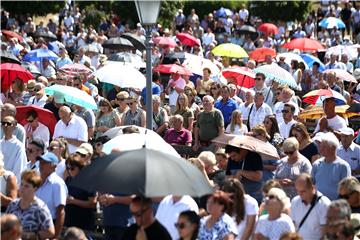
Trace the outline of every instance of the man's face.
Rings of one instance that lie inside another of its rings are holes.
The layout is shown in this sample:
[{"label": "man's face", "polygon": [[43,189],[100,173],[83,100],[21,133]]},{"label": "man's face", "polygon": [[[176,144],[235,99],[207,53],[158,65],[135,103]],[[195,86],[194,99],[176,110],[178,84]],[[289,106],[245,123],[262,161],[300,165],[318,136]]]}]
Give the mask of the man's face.
[{"label": "man's face", "polygon": [[224,100],[227,100],[229,98],[229,94],[230,94],[227,88],[222,88],[221,91],[221,95]]},{"label": "man's face", "polygon": [[293,114],[290,107],[284,107],[282,111],[282,113],[284,120],[287,120],[288,121],[292,119],[293,118]]},{"label": "man's face", "polygon": [[3,131],[5,132],[3,133],[11,133],[15,130],[16,126],[16,124],[14,118],[10,116],[8,116],[4,118],[1,123]]},{"label": "man's face", "polygon": [[264,96],[261,94],[257,93],[255,96],[255,100],[254,98],[255,104],[259,105],[263,104],[264,100]]},{"label": "man's face", "polygon": [[42,150],[38,147],[35,145],[30,143],[27,148],[26,151],[27,159],[30,161],[35,161],[37,157],[42,155]]},{"label": "man's face", "polygon": [[337,208],[331,207],[329,207],[327,212],[325,233],[328,237],[328,239],[338,239],[337,236],[337,235],[339,231],[346,222],[348,222],[348,219],[340,216],[340,212]]},{"label": "man's face", "polygon": [[295,188],[297,192],[301,199],[305,201],[309,201],[313,197],[314,193],[313,192],[313,188],[308,188],[306,185],[303,181],[296,181],[295,184]]},{"label": "man's face", "polygon": [[213,104],[213,102],[208,98],[204,98],[203,101],[203,105],[204,109],[208,110],[212,108]]},{"label": "man's face", "polygon": [[255,82],[256,86],[261,86],[261,88],[264,84],[264,79],[262,75],[256,75]]},{"label": "man's face", "polygon": [[131,203],[130,206],[130,211],[133,216],[135,219],[136,223],[138,226],[142,226],[143,225],[143,221],[144,219],[148,219],[150,213],[150,208],[149,207],[145,207],[145,208],[138,203]]},{"label": "man's face", "polygon": [[324,103],[324,107],[323,105],[324,111],[326,115],[331,114],[335,111],[335,105],[336,105],[334,100],[325,100]]},{"label": "man's face", "polygon": [[350,146],[353,140],[354,136],[352,135],[346,135],[342,134],[341,137],[341,142],[344,147],[347,148]]},{"label": "man's face", "polygon": [[55,168],[56,167],[52,164],[46,161],[42,160],[39,161],[40,165],[39,163],[41,177],[45,179],[46,178],[52,173],[54,172]]},{"label": "man's face", "polygon": [[242,161],[245,157],[247,153],[247,150],[242,149],[241,148],[239,152],[237,152],[233,151],[229,153],[228,154],[229,158],[230,158],[234,161],[239,162],[237,161]]},{"label": "man's face", "polygon": [[73,81],[73,86],[81,90],[82,88],[82,82],[79,80],[77,79]]},{"label": "man's face", "polygon": [[68,124],[70,122],[71,118],[71,113],[68,113],[63,111],[59,111],[59,116],[62,121],[66,124]]}]

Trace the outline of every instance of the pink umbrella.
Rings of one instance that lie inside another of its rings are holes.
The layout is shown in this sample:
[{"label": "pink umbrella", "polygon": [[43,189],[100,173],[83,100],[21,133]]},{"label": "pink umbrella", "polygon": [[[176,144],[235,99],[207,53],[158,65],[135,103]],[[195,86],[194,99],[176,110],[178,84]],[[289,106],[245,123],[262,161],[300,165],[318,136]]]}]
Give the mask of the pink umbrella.
[{"label": "pink umbrella", "polygon": [[323,72],[324,73],[336,72],[335,73],[337,78],[341,79],[341,80],[349,82],[353,82],[357,83],[357,81],[354,76],[349,73],[345,70],[341,69],[328,69]]},{"label": "pink umbrella", "polygon": [[180,33],[176,34],[176,36],[180,41],[182,44],[183,45],[192,46],[190,47],[196,46],[194,45],[200,46],[199,41],[197,38],[187,33]]},{"label": "pink umbrella", "polygon": [[72,76],[85,74],[86,75],[90,75],[92,72],[92,70],[84,65],[82,64],[74,63],[76,64],[67,64],[60,68],[59,70],[63,72]]},{"label": "pink umbrella", "polygon": [[153,42],[158,45],[164,45],[170,47],[175,47],[177,45],[175,41],[173,41],[175,40],[169,37],[157,37],[153,39]]}]

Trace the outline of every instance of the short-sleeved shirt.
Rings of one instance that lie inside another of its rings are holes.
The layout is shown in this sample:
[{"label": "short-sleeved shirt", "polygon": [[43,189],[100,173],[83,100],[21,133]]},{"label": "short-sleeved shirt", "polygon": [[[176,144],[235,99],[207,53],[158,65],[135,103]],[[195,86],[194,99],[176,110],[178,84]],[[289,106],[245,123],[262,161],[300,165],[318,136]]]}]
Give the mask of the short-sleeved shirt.
[{"label": "short-sleeved shirt", "polygon": [[234,100],[230,98],[225,102],[224,102],[221,100],[216,101],[214,105],[215,107],[216,108],[220,110],[223,115],[224,121],[225,126],[226,126],[230,123],[231,119],[232,112],[238,108],[237,104]]},{"label": "short-sleeved shirt", "polygon": [[312,161],[312,157],[319,154],[318,149],[315,143],[313,142],[311,142],[311,143],[307,145],[304,149],[298,151],[302,154],[302,155],[306,157],[309,161]]},{"label": "short-sleeved shirt", "polygon": [[282,213],[280,217],[281,218],[279,218],[275,220],[269,220],[269,215],[266,215],[260,216],[259,220],[256,226],[255,233],[260,233],[270,240],[278,240],[283,233],[288,232],[295,232],[295,228],[291,218],[287,215]]},{"label": "short-sleeved shirt", "polygon": [[65,206],[68,193],[68,190],[64,181],[61,177],[58,176],[56,172],[52,172],[54,173],[50,174],[43,184],[39,187],[35,194],[39,198],[46,204],[50,211],[52,218],[52,219],[56,219],[56,208],[61,205]]},{"label": "short-sleeved shirt", "polygon": [[21,209],[20,204],[21,199],[19,198],[12,201],[7,208],[6,213],[16,215],[19,219],[21,223],[24,232],[38,232],[42,230],[46,230],[54,226],[52,217],[48,208],[44,202],[35,196],[34,200],[27,209]]},{"label": "short-sleeved shirt", "polygon": [[[360,169],[360,147],[358,144],[352,143],[351,144],[348,149],[345,149],[342,145],[338,148],[337,155],[341,158],[348,162],[352,170],[356,170]],[[359,177],[360,175],[356,175],[356,177]]]},{"label": "short-sleeved shirt", "polygon": [[190,131],[184,128],[179,131],[177,131],[173,128],[170,128],[165,134],[164,139],[167,143],[172,144],[185,145],[192,142],[192,135]]},{"label": "short-sleeved shirt", "polygon": [[95,115],[93,111],[89,109],[82,108],[82,109],[74,113],[78,116],[84,119],[88,128],[92,128],[95,127]]},{"label": "short-sleeved shirt", "polygon": [[[336,116],[330,119],[327,119],[328,125],[328,127],[332,128],[334,130],[338,130],[347,127],[347,125],[345,119],[337,115]],[[314,131],[315,133],[319,131],[320,130],[320,126],[319,124],[321,120],[322,119],[320,119]]]},{"label": "short-sleeved shirt", "polygon": [[[172,239],[170,235],[166,229],[159,221],[155,220],[149,227],[145,228],[145,230],[146,236],[148,240],[170,240]],[[132,224],[131,226],[127,227],[122,238],[124,240],[135,240],[136,238],[137,231],[139,227],[137,224]]]},{"label": "short-sleeved shirt", "polygon": [[[237,225],[238,235],[236,239],[239,240],[243,234],[245,230],[248,223],[247,220],[247,216],[257,216],[259,209],[258,203],[257,203],[256,199],[252,198],[250,195],[246,194],[244,196],[244,200],[245,210],[244,219],[238,224]],[[236,216],[233,216],[234,221],[236,221]]]},{"label": "short-sleeved shirt", "polygon": [[272,114],[272,111],[270,107],[265,103],[264,103],[257,109],[255,105],[255,103],[252,103],[254,104],[250,107],[249,114],[248,116],[250,129],[252,129],[255,125],[259,124],[263,124],[263,122],[266,116]]},{"label": "short-sleeved shirt", "polygon": [[[114,128],[116,125],[116,118],[120,118],[119,117],[114,109],[113,111],[112,111],[105,115],[103,115],[99,118],[96,119],[96,123],[95,125],[96,127],[105,126],[109,128]],[[96,132],[96,138],[100,137],[104,133],[100,132]]]},{"label": "short-sleeved shirt", "polygon": [[199,113],[196,125],[199,129],[199,140],[202,141],[209,141],[213,139],[218,136],[220,127],[224,127],[224,121],[222,113],[217,109],[213,109],[212,111],[208,112],[203,112]]},{"label": "short-sleeved shirt", "polygon": [[206,223],[210,216],[206,216],[201,219],[200,224],[198,238],[202,240],[224,239],[224,237],[230,234],[236,235],[237,237],[238,233],[235,222],[228,214],[224,213],[219,219],[212,227],[211,229],[207,228]]},{"label": "short-sleeved shirt", "polygon": [[318,191],[319,191],[326,196],[331,200],[335,200],[338,198],[337,187],[339,182],[344,178],[351,176],[351,172],[350,165],[345,161],[337,156],[337,159],[331,163],[325,162],[325,158],[321,158],[314,162],[311,174]]}]

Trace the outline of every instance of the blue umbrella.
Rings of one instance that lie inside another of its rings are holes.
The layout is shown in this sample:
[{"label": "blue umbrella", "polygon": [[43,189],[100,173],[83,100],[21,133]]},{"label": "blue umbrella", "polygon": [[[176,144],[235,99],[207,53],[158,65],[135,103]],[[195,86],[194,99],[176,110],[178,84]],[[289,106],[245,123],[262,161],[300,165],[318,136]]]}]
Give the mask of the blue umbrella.
[{"label": "blue umbrella", "polygon": [[345,28],[345,24],[344,23],[341,19],[333,17],[329,17],[320,21],[319,26],[325,28],[330,29],[334,29],[332,28],[337,27],[339,29]]},{"label": "blue umbrella", "polygon": [[309,67],[309,68],[313,68],[312,67],[314,63],[314,62],[318,62],[320,65],[318,70],[321,72],[323,72],[325,69],[325,65],[316,57],[312,55],[308,54],[300,54],[300,55],[305,62],[306,62]]},{"label": "blue umbrella", "polygon": [[47,49],[39,48],[41,49],[37,49],[33,50],[26,54],[23,60],[26,61],[42,61],[42,59],[46,58],[50,60],[55,60],[59,58],[53,51]]},{"label": "blue umbrella", "polygon": [[233,12],[229,9],[221,7],[220,9],[216,11],[215,16],[219,18],[226,18],[228,16],[232,16],[233,14]]}]

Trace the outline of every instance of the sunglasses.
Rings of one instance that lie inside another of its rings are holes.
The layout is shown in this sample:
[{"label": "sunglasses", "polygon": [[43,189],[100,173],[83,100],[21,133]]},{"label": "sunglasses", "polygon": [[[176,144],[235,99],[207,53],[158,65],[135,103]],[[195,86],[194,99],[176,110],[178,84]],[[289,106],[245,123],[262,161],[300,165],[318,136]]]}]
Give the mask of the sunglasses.
[{"label": "sunglasses", "polygon": [[27,122],[31,123],[34,122],[34,119],[27,119]]},{"label": "sunglasses", "polygon": [[271,200],[272,199],[278,199],[276,196],[272,195],[268,195],[266,198]]},{"label": "sunglasses", "polygon": [[282,110],[282,113],[289,113],[291,111],[287,110]]},{"label": "sunglasses", "polygon": [[1,122],[2,126],[11,126],[14,124],[10,122],[2,122],[2,124]]},{"label": "sunglasses", "polygon": [[339,199],[343,199],[348,200],[354,192],[354,191],[347,194],[342,194],[344,195],[340,194],[339,195]]},{"label": "sunglasses", "polygon": [[41,90],[42,89],[35,88],[34,91],[36,91],[36,92]]},{"label": "sunglasses", "polygon": [[284,152],[284,154],[288,155],[292,155],[295,151],[291,151],[287,152]]},{"label": "sunglasses", "polygon": [[136,104],[134,102],[131,102],[127,103],[127,105],[131,105]]},{"label": "sunglasses", "polygon": [[59,149],[59,147],[55,146],[50,146],[46,149],[49,151],[52,151],[56,149]]},{"label": "sunglasses", "polygon": [[87,156],[87,154],[83,154],[78,152],[75,153],[77,154],[81,157],[83,157],[83,158]]},{"label": "sunglasses", "polygon": [[183,229],[187,227],[189,225],[186,223],[176,223],[174,224],[177,229]]},{"label": "sunglasses", "polygon": [[263,81],[263,79],[261,78],[255,78],[256,81]]},{"label": "sunglasses", "polygon": [[147,209],[140,210],[136,212],[132,212],[131,210],[131,214],[135,217],[140,217],[150,208],[145,208]]}]

